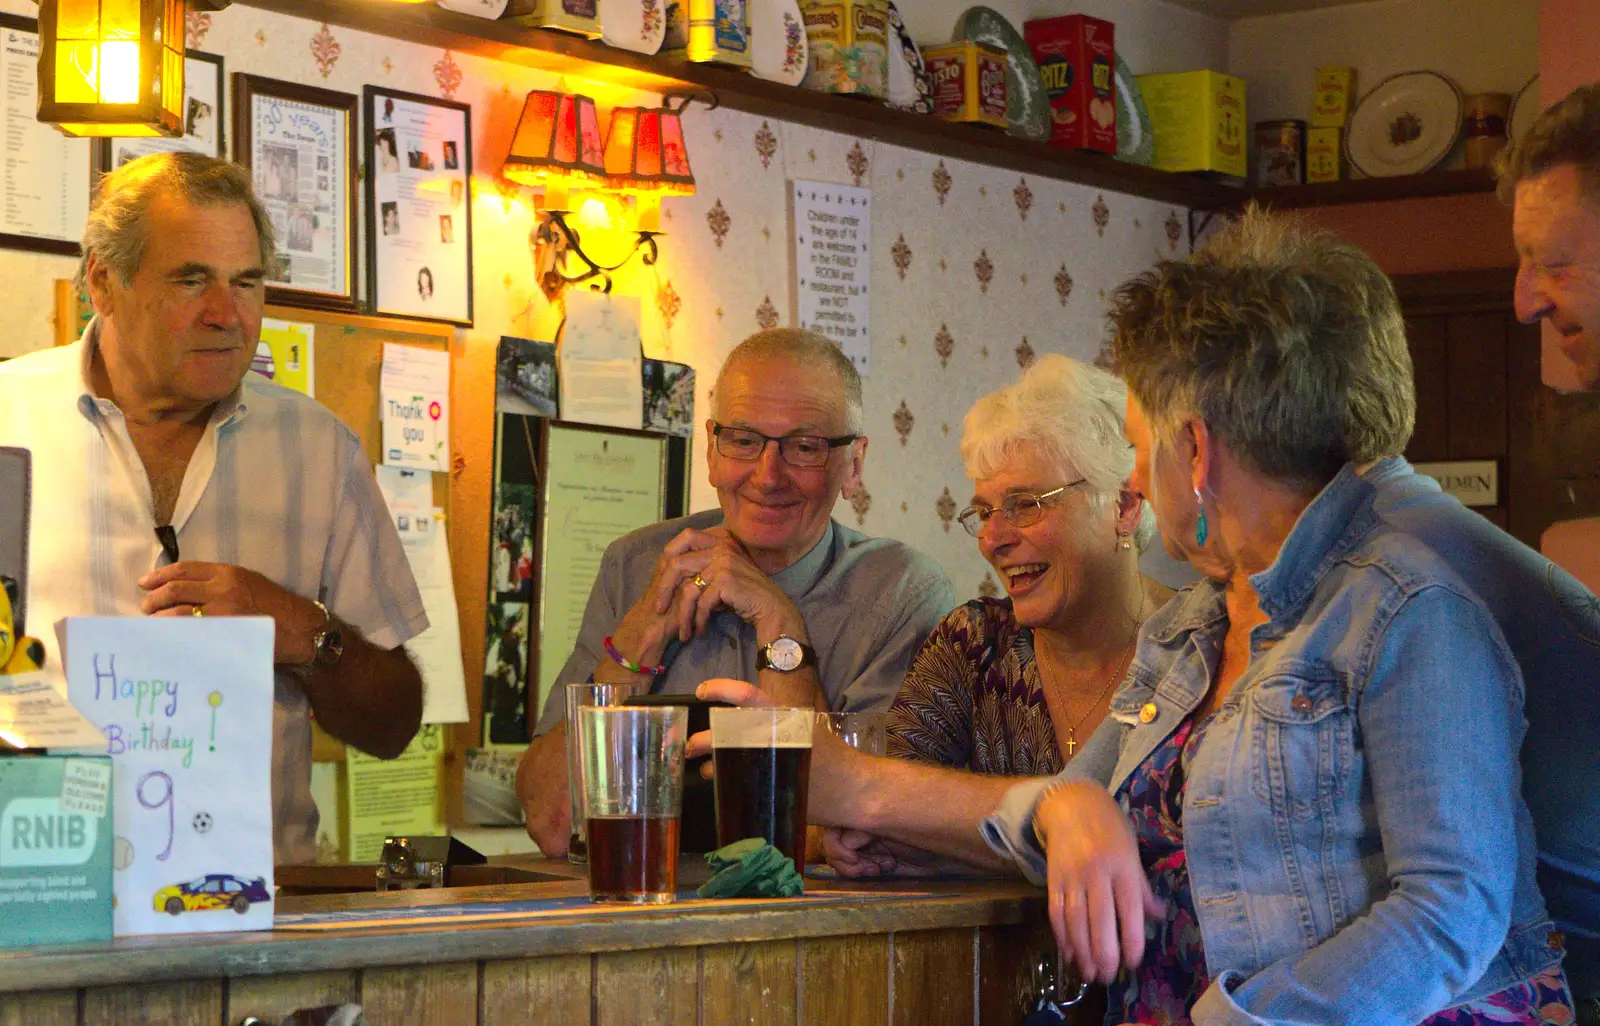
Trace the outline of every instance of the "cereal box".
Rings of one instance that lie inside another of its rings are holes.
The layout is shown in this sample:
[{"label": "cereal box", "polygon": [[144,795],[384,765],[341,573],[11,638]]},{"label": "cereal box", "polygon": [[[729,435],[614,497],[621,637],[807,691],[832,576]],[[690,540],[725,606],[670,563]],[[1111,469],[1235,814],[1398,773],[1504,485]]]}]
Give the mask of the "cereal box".
[{"label": "cereal box", "polygon": [[1246,88],[1243,79],[1211,71],[1199,71],[1139,76],[1137,81],[1149,113],[1155,145],[1154,167],[1162,170],[1215,172],[1242,178],[1248,175],[1247,151]]},{"label": "cereal box", "polygon": [[1052,124],[1049,144],[1057,146],[1115,153],[1117,148],[1116,107],[1114,95],[1114,26],[1109,22],[1082,14],[1029,21],[1024,24],[1024,36],[1039,68],[1050,103]]},{"label": "cereal box", "polygon": [[803,85],[808,88],[829,93],[886,98],[888,77],[888,0],[798,0],[808,39],[809,63]]},{"label": "cereal box", "polygon": [[1312,127],[1307,130],[1306,141],[1306,181],[1310,183],[1339,181],[1341,177],[1341,139],[1342,129],[1334,127]]},{"label": "cereal box", "polygon": [[1347,122],[1350,110],[1354,80],[1354,69],[1347,67],[1323,67],[1316,70],[1312,113],[1310,124],[1314,127],[1343,127]]},{"label": "cereal box", "polygon": [[923,50],[924,62],[933,83],[934,114],[947,120],[985,124],[1001,128],[1007,127],[1007,58],[1001,49],[970,41],[959,41]]}]

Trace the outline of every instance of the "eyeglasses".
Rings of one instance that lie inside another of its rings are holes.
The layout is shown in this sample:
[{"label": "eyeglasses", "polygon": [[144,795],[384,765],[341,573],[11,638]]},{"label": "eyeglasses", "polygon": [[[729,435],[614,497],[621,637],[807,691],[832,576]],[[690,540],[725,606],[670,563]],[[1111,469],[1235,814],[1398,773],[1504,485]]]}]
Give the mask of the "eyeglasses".
[{"label": "eyeglasses", "polygon": [[1017,493],[1007,496],[998,508],[976,504],[967,507],[958,515],[958,520],[969,535],[977,537],[984,525],[997,513],[1003,516],[1007,522],[1016,527],[1029,527],[1041,519],[1046,502],[1060,495],[1069,489],[1087,482],[1086,478],[1056,488],[1042,494]]},{"label": "eyeglasses", "polygon": [[768,442],[777,443],[782,460],[791,466],[815,468],[825,465],[834,448],[850,444],[860,436],[854,434],[832,437],[805,435],[770,436],[748,429],[715,424],[712,428],[717,451],[721,456],[740,461],[754,461],[759,459]]}]

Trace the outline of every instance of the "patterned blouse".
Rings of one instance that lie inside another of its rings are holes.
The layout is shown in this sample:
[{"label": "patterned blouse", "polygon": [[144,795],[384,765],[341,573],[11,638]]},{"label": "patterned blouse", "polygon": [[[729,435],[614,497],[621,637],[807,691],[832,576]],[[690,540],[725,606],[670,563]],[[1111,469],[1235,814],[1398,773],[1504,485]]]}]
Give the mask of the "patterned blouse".
[{"label": "patterned blouse", "polygon": [[887,751],[890,756],[965,769],[984,774],[1044,776],[1057,774],[1064,765],[1041,684],[1030,630],[1016,622],[1010,600],[976,599],[954,609],[936,627],[919,652],[898,691],[887,717]]}]

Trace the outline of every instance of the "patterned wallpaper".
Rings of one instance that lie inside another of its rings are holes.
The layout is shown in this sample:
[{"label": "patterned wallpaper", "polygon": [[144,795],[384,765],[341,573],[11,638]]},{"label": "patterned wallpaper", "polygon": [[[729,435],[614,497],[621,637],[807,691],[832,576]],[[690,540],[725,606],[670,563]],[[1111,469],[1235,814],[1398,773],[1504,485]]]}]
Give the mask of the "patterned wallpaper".
[{"label": "patterned wallpaper", "polygon": [[[715,371],[728,350],[750,332],[791,319],[785,182],[797,178],[860,185],[873,190],[872,351],[865,392],[869,447],[862,493],[839,506],[836,517],[871,534],[897,537],[921,548],[947,567],[959,596],[996,587],[974,545],[952,520],[971,492],[957,454],[961,419],[975,398],[1010,381],[1033,356],[1054,351],[1092,360],[1100,350],[1105,292],[1161,255],[1188,251],[1184,211],[1165,204],[1038,178],[733,111],[692,108],[684,122],[699,190],[696,196],[666,202],[662,259],[653,269],[634,264],[617,279],[616,292],[643,297],[645,353],[697,366],[702,420]],[[241,71],[356,93],[369,81],[473,104],[475,325],[466,344],[492,346],[502,332],[549,339],[560,317],[534,283],[527,242],[533,219],[528,191],[497,176],[526,89],[555,87],[591,92],[602,106],[651,101],[646,95],[235,5],[221,13],[189,15],[188,45],[225,56],[228,73]],[[0,252],[0,267],[15,293],[47,301],[50,278],[71,276],[72,261]],[[18,352],[50,344],[47,308],[25,310],[29,333]],[[716,498],[697,470],[692,506],[708,508]],[[32,6],[5,0],[2,6],[32,15]]]}]

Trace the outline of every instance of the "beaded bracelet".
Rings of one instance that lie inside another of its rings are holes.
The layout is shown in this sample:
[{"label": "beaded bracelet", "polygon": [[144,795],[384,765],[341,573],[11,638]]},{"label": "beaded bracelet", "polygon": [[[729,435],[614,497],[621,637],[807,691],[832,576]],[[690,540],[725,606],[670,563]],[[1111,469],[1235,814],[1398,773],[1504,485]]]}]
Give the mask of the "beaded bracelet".
[{"label": "beaded bracelet", "polygon": [[630,672],[654,677],[664,673],[666,668],[664,664],[649,666],[641,665],[629,660],[614,646],[612,636],[606,636],[603,641],[604,648],[608,655],[619,665]]}]

